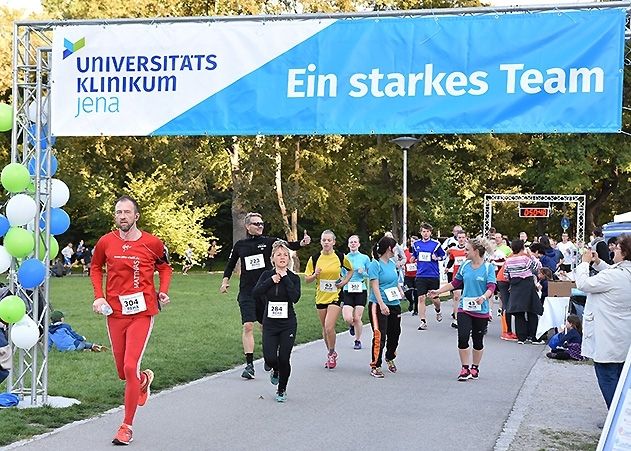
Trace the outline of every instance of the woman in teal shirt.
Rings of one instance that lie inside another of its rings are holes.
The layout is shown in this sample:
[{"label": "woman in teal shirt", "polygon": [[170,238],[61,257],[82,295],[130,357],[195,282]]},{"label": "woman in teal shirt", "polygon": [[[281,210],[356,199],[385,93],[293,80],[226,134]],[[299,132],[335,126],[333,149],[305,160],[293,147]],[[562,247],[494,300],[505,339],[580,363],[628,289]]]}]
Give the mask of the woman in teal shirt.
[{"label": "woman in teal shirt", "polygon": [[[479,375],[479,366],[483,353],[483,339],[486,332],[490,315],[489,300],[495,291],[496,283],[495,271],[493,265],[484,261],[484,255],[490,248],[488,241],[481,238],[475,238],[467,243],[465,247],[466,260],[460,267],[452,282],[429,292],[429,296],[435,298],[440,294],[449,291],[462,288],[462,294],[457,313],[458,329],[458,348],[462,367],[458,377],[458,381],[466,381],[470,379],[477,379]],[[469,350],[469,336],[473,342],[473,350]]]},{"label": "woman in teal shirt", "polygon": [[[355,336],[354,349],[361,350],[362,316],[366,305],[367,297],[367,288],[364,279],[368,277],[368,268],[371,262],[369,256],[359,252],[360,242],[358,235],[351,235],[348,240],[348,245],[350,253],[346,255],[352,266],[353,270],[353,275],[349,281],[344,287],[343,307],[342,312],[344,320],[349,324],[349,331],[351,336]],[[342,276],[346,276],[346,269],[342,268]]]},{"label": "woman in teal shirt", "polygon": [[368,273],[371,285],[370,304],[370,319],[373,332],[372,349],[371,376],[382,379],[384,375],[381,369],[383,348],[386,347],[385,358],[389,371],[394,373],[398,370],[394,361],[401,331],[401,311],[400,302],[404,295],[400,287],[396,263],[392,260],[397,243],[392,237],[382,237],[373,250],[375,259],[369,264]]}]

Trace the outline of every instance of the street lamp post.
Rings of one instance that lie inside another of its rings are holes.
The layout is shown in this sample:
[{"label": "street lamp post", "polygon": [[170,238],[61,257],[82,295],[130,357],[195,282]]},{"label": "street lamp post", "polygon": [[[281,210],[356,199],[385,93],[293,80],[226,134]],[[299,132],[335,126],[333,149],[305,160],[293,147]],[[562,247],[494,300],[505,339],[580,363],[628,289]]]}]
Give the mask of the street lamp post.
[{"label": "street lamp post", "polygon": [[420,139],[412,137],[407,136],[403,137],[399,137],[389,141],[395,144],[403,150],[403,186],[402,199],[403,203],[402,232],[402,243],[405,247],[407,240],[407,153],[410,148],[420,141]]}]

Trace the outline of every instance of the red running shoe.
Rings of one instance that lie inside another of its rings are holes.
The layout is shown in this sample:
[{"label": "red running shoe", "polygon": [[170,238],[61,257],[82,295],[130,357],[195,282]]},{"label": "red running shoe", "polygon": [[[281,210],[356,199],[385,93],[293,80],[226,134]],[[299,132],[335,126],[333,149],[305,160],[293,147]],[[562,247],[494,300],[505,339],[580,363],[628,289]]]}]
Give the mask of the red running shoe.
[{"label": "red running shoe", "polygon": [[128,445],[133,440],[132,435],[132,431],[131,427],[123,423],[118,430],[112,442],[115,445]]},{"label": "red running shoe", "polygon": [[147,401],[150,394],[150,386],[154,378],[154,374],[152,370],[146,369],[141,372],[145,375],[145,379],[141,386],[141,391],[138,400],[138,406],[144,406]]}]

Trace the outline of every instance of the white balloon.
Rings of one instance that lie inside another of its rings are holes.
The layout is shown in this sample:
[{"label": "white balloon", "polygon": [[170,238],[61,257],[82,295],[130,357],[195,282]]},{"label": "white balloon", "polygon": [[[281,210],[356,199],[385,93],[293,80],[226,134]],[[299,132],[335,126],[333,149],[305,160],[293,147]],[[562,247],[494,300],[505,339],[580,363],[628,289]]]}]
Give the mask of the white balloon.
[{"label": "white balloon", "polygon": [[17,194],[9,200],[6,206],[6,216],[11,226],[21,226],[33,221],[36,214],[36,204],[33,198],[26,194]]},{"label": "white balloon", "polygon": [[0,245],[0,274],[4,273],[6,271],[10,268],[12,257],[5,248],[4,246]]},{"label": "white balloon", "polygon": [[62,181],[58,179],[51,179],[51,207],[55,208],[59,208],[64,206],[68,202],[70,195],[69,189],[67,185]]},{"label": "white balloon", "polygon": [[[37,106],[36,101],[32,101],[28,106],[27,113],[28,117],[31,122],[36,122],[37,115],[36,110]],[[46,124],[48,121],[48,96],[45,96],[42,102],[42,110],[41,114],[42,124]]]},{"label": "white balloon", "polygon": [[29,315],[25,315],[22,319],[11,327],[11,340],[16,347],[26,350],[31,349],[36,344],[39,339],[39,328],[33,319]]}]

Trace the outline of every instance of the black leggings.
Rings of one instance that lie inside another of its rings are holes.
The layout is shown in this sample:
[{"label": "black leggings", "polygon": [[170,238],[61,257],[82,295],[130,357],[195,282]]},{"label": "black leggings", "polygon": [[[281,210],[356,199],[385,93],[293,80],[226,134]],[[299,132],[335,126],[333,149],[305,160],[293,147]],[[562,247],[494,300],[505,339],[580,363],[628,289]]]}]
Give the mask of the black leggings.
[{"label": "black leggings", "polygon": [[469,349],[469,337],[472,337],[473,345],[474,350],[483,350],[483,339],[487,329],[489,318],[484,318],[474,317],[463,312],[457,312],[458,332],[458,349]]},{"label": "black leggings", "polygon": [[404,279],[404,285],[409,288],[405,293],[405,297],[409,302],[409,306],[408,311],[418,312],[418,300],[417,291],[415,285],[415,277],[411,277],[405,276]]},{"label": "black leggings", "polygon": [[517,335],[519,341],[524,341],[527,339],[535,340],[536,332],[538,325],[538,315],[534,313],[528,312],[520,312],[518,313],[514,313],[513,315],[515,319],[515,331]]},{"label": "black leggings", "polygon": [[264,322],[262,338],[263,351],[265,363],[275,371],[278,371],[279,379],[278,392],[285,392],[291,370],[290,361],[291,352],[295,341],[297,326],[296,318],[282,319],[271,319],[265,318]]},{"label": "black leggings", "polygon": [[385,356],[386,360],[392,360],[395,358],[401,332],[401,309],[400,305],[389,305],[389,315],[383,315],[378,304],[374,303],[369,303],[371,326],[373,331],[372,350],[372,360],[370,364],[371,368],[379,368],[382,364],[382,357],[384,346],[386,349]]}]

